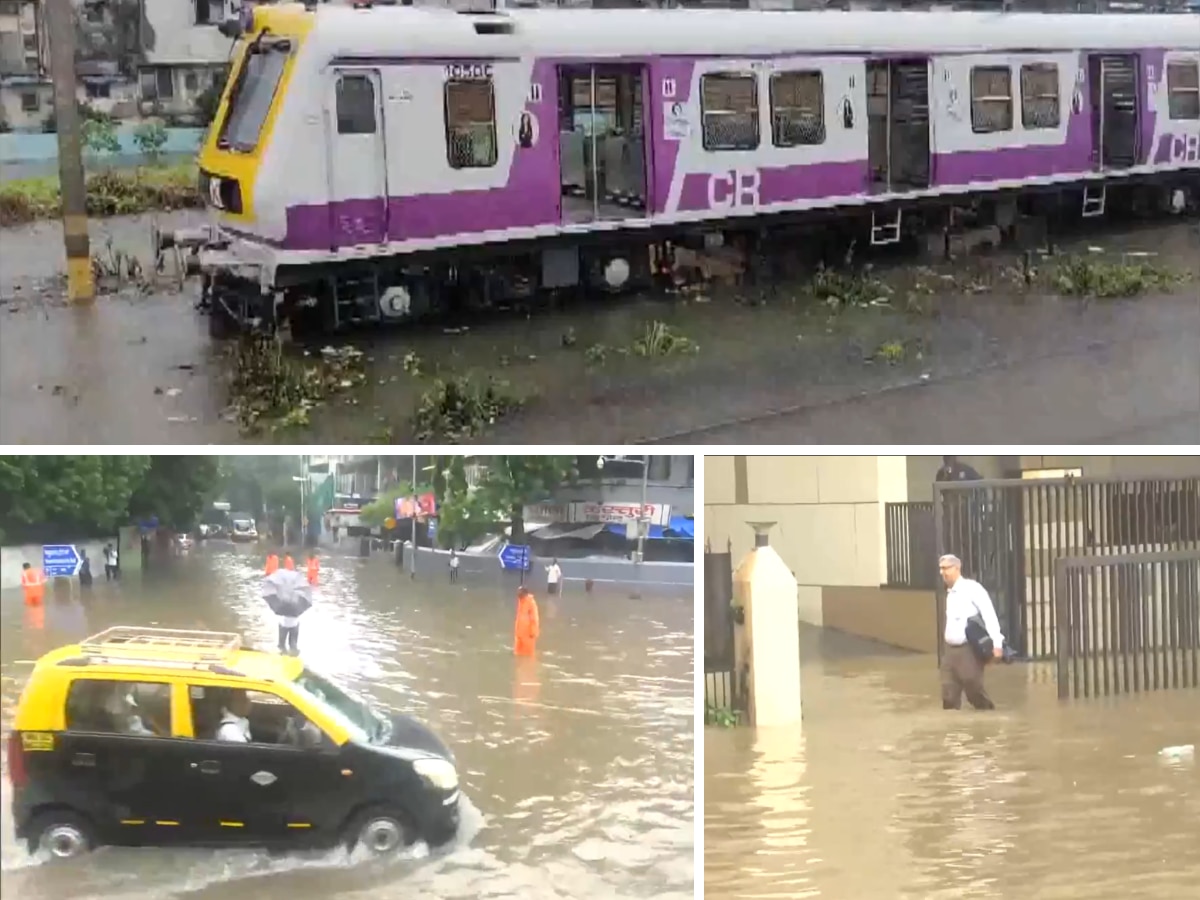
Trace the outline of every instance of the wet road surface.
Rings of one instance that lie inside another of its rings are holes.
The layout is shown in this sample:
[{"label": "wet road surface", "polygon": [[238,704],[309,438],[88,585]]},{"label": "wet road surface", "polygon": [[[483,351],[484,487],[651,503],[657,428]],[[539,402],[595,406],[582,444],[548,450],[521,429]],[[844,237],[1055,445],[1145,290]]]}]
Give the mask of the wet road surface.
[{"label": "wet road surface", "polygon": [[941,711],[936,666],[931,657],[896,653],[840,634],[802,631],[804,714],[803,730],[705,729],[705,896],[709,898],[805,898],[903,900],[1168,900],[1193,895],[1200,880],[1200,771],[1195,760],[1163,758],[1162,748],[1200,742],[1200,694],[1195,690],[1163,691],[1138,697],[1059,703],[1050,668],[1019,664],[988,671],[988,687],[999,709],[992,713]]},{"label": "wet road surface", "polygon": [[[693,897],[693,629],[691,600],[562,598],[540,598],[543,633],[536,662],[519,664],[511,655],[513,601],[508,588],[415,583],[388,561],[325,558],[314,608],[301,621],[300,653],[316,668],[373,698],[381,706],[404,711],[430,723],[456,752],[468,806],[455,846],[431,854],[420,844],[396,859],[351,864],[343,851],[282,859],[248,851],[189,851],[110,848],[66,864],[35,864],[13,840],[8,781],[3,779],[2,842],[4,895],[30,900],[187,897],[241,900],[287,896],[296,900],[404,897],[544,900],[659,897],[677,900]],[[51,648],[116,623],[240,630],[254,643],[274,644],[274,622],[258,595],[259,553],[205,545],[172,569],[171,576],[94,587],[86,603],[48,597],[41,620],[24,607],[18,591],[4,591],[2,609],[2,723],[6,729],[30,660]]]},{"label": "wet road surface", "polygon": [[[351,398],[336,398],[315,414],[311,430],[283,434],[285,440],[375,442],[381,432],[402,443],[411,436],[411,416],[434,373],[498,377],[524,405],[481,437],[500,443],[659,442],[716,443],[901,443],[978,440],[1068,443],[1196,442],[1200,426],[1200,230],[1191,222],[1081,238],[1076,247],[1157,252],[1198,276],[1174,294],[1089,303],[1038,296],[1006,296],[1002,290],[939,296],[930,313],[912,315],[899,308],[854,309],[831,317],[824,305],[797,306],[783,298],[752,306],[725,299],[617,301],[527,316],[492,316],[459,335],[402,328],[355,337],[370,358],[366,386]],[[206,320],[194,312],[195,283],[182,293],[104,297],[89,309],[70,309],[35,284],[62,269],[58,226],[45,223],[0,235],[0,443],[216,443],[240,441],[236,425],[226,416],[228,366],[206,334]],[[629,349],[653,321],[661,321],[700,350],[644,360]],[[148,262],[150,217],[92,223],[98,249],[107,235]],[[870,359],[885,342],[905,345],[905,357],[892,365]],[[191,212],[158,217],[170,228],[200,221],[203,214]],[[421,375],[404,369],[409,355],[420,360]],[[596,347],[607,348],[600,363],[593,358]]]}]

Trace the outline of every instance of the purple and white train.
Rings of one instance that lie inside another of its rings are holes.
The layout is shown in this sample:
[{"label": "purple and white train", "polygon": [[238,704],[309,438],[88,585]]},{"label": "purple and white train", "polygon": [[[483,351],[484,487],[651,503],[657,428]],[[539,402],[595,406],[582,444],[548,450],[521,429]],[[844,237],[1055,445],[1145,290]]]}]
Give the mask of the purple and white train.
[{"label": "purple and white train", "polygon": [[256,8],[247,15],[228,87],[200,157],[201,180],[216,217],[221,243],[201,253],[214,301],[214,334],[241,320],[308,315],[326,328],[361,319],[404,319],[456,301],[448,293],[626,283],[649,271],[649,259],[670,243],[721,240],[833,215],[862,220],[873,244],[900,240],[901,223],[933,202],[983,202],[1002,210],[1045,192],[1068,196],[1082,215],[1102,214],[1109,191],[1135,184],[1176,205],[1200,200],[1200,16],[888,12],[781,12],[668,10],[554,10],[469,14],[409,7],[291,5]]}]

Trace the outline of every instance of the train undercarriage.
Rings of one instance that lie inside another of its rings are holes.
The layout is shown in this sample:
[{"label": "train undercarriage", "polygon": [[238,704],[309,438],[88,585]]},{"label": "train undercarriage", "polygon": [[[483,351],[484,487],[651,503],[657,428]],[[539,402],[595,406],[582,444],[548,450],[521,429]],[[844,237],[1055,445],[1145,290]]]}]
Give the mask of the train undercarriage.
[{"label": "train undercarriage", "polygon": [[529,242],[465,247],[420,254],[280,267],[265,287],[260,269],[237,255],[233,238],[206,229],[155,236],[160,267],[166,254],[174,254],[181,269],[202,279],[199,308],[208,316],[212,338],[225,339],[246,332],[287,330],[294,340],[308,340],[353,327],[426,322],[465,322],[478,313],[505,307],[531,310],[570,295],[587,297],[660,290],[720,281],[763,293],[793,282],[820,265],[841,266],[883,253],[953,255],[963,235],[987,229],[1007,246],[1053,250],[1056,241],[1083,221],[1128,217],[1193,216],[1200,213],[1200,171],[1181,171],[1142,177],[1021,191],[932,198],[800,214],[784,214],[651,229],[639,228]]}]

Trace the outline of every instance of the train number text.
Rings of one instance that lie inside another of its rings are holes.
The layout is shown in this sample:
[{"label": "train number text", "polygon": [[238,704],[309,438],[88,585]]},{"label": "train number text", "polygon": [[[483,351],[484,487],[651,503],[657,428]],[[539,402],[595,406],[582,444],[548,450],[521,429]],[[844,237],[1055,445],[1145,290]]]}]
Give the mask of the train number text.
[{"label": "train number text", "polygon": [[453,63],[445,65],[446,80],[491,80],[493,76],[493,68],[492,64],[476,63]]},{"label": "train number text", "polygon": [[710,175],[708,183],[708,203],[710,209],[719,210],[744,209],[757,207],[760,201],[761,173],[756,169],[737,169]]},{"label": "train number text", "polygon": [[1192,163],[1200,161],[1200,135],[1194,134],[1169,136],[1170,146],[1170,159],[1172,163],[1178,163],[1187,162]]}]

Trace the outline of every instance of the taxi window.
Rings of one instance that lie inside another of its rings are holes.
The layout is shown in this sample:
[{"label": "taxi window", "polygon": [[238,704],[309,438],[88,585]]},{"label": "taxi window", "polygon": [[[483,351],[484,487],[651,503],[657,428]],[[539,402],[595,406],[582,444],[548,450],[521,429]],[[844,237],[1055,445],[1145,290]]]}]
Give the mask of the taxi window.
[{"label": "taxi window", "polygon": [[335,744],[316,724],[311,722],[294,705],[275,694],[265,691],[193,685],[189,689],[195,738],[201,740],[232,741],[263,745],[272,745],[299,748],[332,748]]},{"label": "taxi window", "polygon": [[67,697],[66,722],[68,731],[152,737],[170,735],[170,686],[165,683],[118,680],[78,679],[72,683]]}]

